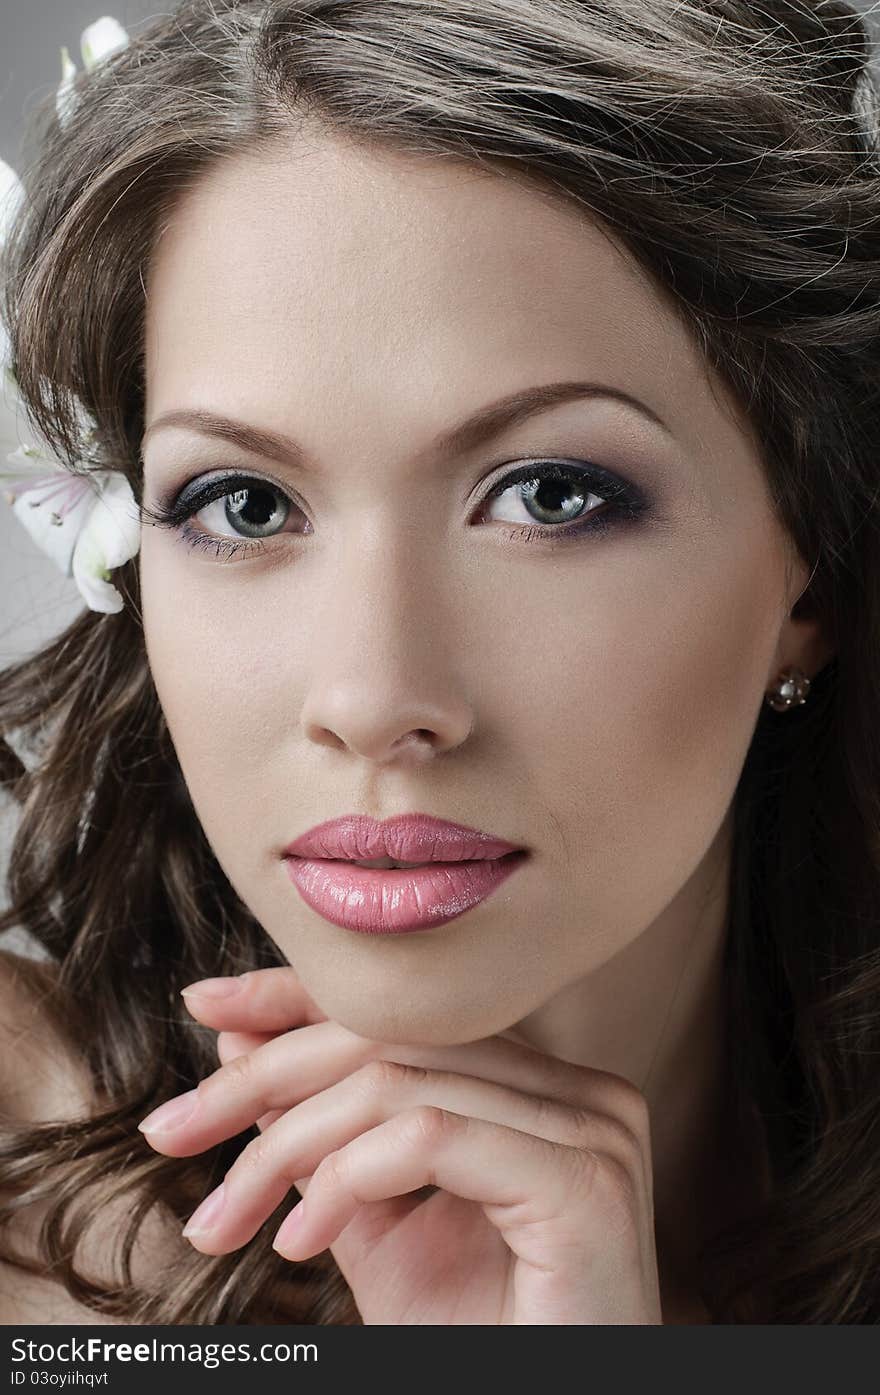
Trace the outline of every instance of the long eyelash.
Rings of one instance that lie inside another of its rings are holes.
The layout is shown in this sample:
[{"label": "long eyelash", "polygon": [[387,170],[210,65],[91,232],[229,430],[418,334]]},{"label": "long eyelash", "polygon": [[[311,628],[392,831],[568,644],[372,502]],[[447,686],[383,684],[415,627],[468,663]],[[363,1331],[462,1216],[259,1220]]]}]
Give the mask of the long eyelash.
[{"label": "long eyelash", "polygon": [[[556,479],[581,480],[586,489],[605,500],[603,506],[593,508],[581,519],[562,525],[507,525],[511,542],[571,540],[587,532],[604,534],[621,522],[636,522],[649,506],[641,492],[598,466],[571,462],[536,462],[507,473],[483,498],[482,507],[518,483]],[[234,539],[214,536],[192,525],[190,520],[208,504],[243,487],[257,485],[283,495],[279,487],[247,475],[237,474],[217,478],[195,492],[186,502],[179,500],[171,505],[162,503],[155,508],[141,504],[141,519],[155,526],[178,530],[182,542],[190,548],[213,551],[218,559],[229,560],[238,553],[251,554],[265,549],[267,539]]]}]

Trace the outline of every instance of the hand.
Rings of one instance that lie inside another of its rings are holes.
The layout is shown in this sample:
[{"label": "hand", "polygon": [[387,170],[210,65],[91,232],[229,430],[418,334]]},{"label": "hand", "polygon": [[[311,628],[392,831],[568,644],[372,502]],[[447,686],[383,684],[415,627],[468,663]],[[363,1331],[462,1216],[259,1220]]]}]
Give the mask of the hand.
[{"label": "hand", "polygon": [[402,1046],[368,1040],[323,1017],[304,992],[293,970],[281,966],[244,975],[237,995],[215,999],[188,995],[187,1008],[199,1022],[220,1030],[218,1048],[223,1065],[191,1091],[196,1110],[169,1131],[145,1130],[149,1145],[168,1156],[193,1156],[257,1123],[262,1135],[247,1144],[222,1183],[224,1203],[211,1228],[192,1233],[192,1244],[205,1254],[224,1254],[245,1245],[294,1186],[305,1199],[286,1217],[272,1244],[288,1260],[303,1260],[329,1247],[367,1324],[661,1324],[662,1320],[655,1242],[648,1110],[643,1095],[623,1077],[562,1061],[501,1036],[449,1047]]}]

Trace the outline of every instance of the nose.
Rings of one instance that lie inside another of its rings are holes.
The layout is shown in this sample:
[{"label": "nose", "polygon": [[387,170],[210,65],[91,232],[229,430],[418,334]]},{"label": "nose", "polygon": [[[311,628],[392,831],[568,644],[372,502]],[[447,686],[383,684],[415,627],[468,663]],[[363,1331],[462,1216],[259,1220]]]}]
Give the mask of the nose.
[{"label": "nose", "polygon": [[453,621],[458,607],[452,598],[444,600],[443,580],[428,576],[423,552],[421,565],[404,541],[393,551],[387,545],[387,538],[349,548],[320,619],[320,637],[311,648],[313,665],[300,718],[307,739],[381,765],[419,766],[463,744],[474,728],[474,713],[461,688],[461,627]]}]

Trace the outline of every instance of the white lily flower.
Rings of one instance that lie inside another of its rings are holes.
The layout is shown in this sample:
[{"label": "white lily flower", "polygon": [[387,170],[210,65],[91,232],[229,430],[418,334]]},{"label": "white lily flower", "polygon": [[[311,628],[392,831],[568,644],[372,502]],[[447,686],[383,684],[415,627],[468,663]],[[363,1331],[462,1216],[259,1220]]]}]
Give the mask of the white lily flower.
[{"label": "white lily flower", "polygon": [[105,16],[90,24],[82,33],[80,43],[83,60],[87,70],[91,70],[113,53],[127,46],[129,42],[129,34],[114,17]]},{"label": "white lily flower", "polygon": [[[115,52],[127,46],[130,40],[127,32],[114,17],[104,16],[85,28],[80,36],[80,46],[85,70],[90,71]],[[72,60],[66,47],[61,47],[62,78],[56,93],[56,111],[62,128],[66,127],[76,106],[75,79],[78,70]]]},{"label": "white lily flower", "polygon": [[30,444],[8,455],[7,461],[14,469],[0,466],[0,478],[12,484],[4,496],[32,538],[66,576],[72,576],[90,609],[105,612],[119,612],[124,606],[122,595],[110,582],[109,572],[137,555],[140,542],[139,509],[127,478],[119,471],[98,469],[82,475],[73,473]]}]

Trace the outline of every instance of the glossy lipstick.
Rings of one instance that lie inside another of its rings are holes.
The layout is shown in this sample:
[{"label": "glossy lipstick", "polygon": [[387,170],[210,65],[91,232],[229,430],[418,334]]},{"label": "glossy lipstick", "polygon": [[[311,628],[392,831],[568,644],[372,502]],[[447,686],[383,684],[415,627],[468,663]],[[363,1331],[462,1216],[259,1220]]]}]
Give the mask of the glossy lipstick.
[{"label": "glossy lipstick", "polygon": [[[456,918],[489,896],[528,856],[527,850],[470,827],[415,813],[378,822],[367,816],[351,815],[316,826],[283,850],[288,873],[306,903],[329,922],[363,934],[392,934],[427,929]],[[429,864],[407,869],[360,868],[354,861],[383,859]]]}]

